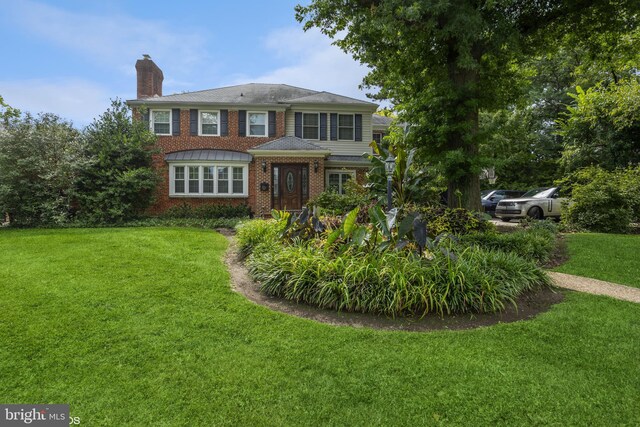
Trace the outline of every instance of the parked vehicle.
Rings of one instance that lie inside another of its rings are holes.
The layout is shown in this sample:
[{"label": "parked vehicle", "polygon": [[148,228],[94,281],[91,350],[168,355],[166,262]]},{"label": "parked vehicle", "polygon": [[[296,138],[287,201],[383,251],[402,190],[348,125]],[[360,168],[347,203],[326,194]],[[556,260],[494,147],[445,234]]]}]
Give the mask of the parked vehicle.
[{"label": "parked vehicle", "polygon": [[515,190],[486,190],[481,193],[481,201],[484,212],[494,215],[497,204],[502,200],[506,198],[515,198],[520,197],[526,192]]},{"label": "parked vehicle", "polygon": [[560,197],[560,189],[557,187],[549,187],[547,188],[538,188],[531,190],[518,198],[504,199],[498,203],[495,212],[495,216],[506,222],[514,218],[521,218],[528,217],[536,219],[551,218],[559,219],[561,214],[562,207],[567,199]]}]

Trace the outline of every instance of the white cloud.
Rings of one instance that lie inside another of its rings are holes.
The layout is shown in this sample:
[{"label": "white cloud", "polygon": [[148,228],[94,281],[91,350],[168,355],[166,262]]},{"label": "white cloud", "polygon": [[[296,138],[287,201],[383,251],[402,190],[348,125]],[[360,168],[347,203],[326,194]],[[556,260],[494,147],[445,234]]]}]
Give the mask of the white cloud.
[{"label": "white cloud", "polygon": [[54,44],[79,53],[94,62],[116,70],[126,75],[136,75],[132,63],[144,53],[148,53],[155,59],[171,65],[171,74],[188,73],[194,66],[206,63],[207,59],[203,54],[206,44],[204,34],[194,31],[176,31],[167,27],[165,23],[138,19],[124,15],[95,15],[67,11],[59,8],[27,0],[22,0],[3,6],[3,13],[7,13],[17,25],[21,26],[30,33],[38,36]]},{"label": "white cloud", "polygon": [[316,90],[332,92],[338,94],[366,100],[365,91],[359,90],[358,86],[368,71],[367,67],[360,64],[336,46],[332,45],[330,39],[315,29],[305,32],[299,28],[283,28],[270,33],[265,40],[265,48],[283,62],[288,62],[288,64],[260,75],[252,76],[248,75],[235,78],[235,83],[257,82],[270,83],[284,83]]},{"label": "white cloud", "polygon": [[43,112],[52,112],[66,119],[72,120],[75,126],[81,128],[91,123],[94,119],[105,111],[110,104],[110,98],[115,96],[104,88],[93,83],[81,80],[22,80],[20,81],[0,81],[0,93],[7,104],[24,112],[38,113]]}]

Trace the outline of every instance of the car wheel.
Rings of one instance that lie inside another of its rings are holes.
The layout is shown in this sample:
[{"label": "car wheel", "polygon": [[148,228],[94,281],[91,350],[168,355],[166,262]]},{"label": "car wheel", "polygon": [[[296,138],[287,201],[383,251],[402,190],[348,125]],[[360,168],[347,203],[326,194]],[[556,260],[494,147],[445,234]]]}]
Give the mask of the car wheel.
[{"label": "car wheel", "polygon": [[543,219],[543,214],[542,210],[538,207],[533,207],[527,212],[527,216],[533,219],[535,219],[539,220]]}]

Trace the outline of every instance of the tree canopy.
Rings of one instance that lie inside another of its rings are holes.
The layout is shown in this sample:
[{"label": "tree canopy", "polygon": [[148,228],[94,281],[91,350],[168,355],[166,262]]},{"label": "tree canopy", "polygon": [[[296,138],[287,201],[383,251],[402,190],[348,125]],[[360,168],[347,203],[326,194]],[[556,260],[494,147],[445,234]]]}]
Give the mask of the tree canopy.
[{"label": "tree canopy", "polygon": [[[639,3],[635,0],[571,0],[567,1],[537,0],[484,1],[466,0],[313,0],[309,6],[296,6],[298,20],[305,23],[305,29],[317,27],[328,36],[336,39],[337,45],[371,68],[363,83],[364,87],[378,91],[372,94],[373,99],[388,99],[396,106],[401,120],[412,123],[411,142],[419,149],[418,156],[440,162],[447,179],[449,194],[460,191],[463,207],[479,209],[479,174],[483,164],[478,148],[485,135],[479,130],[479,112],[495,110],[506,107],[525,94],[527,74],[523,72],[522,62],[553,48],[554,42],[569,34],[581,40],[594,40],[592,46],[604,46],[615,52],[617,34],[637,27]],[[450,205],[458,202],[449,196]]]}]

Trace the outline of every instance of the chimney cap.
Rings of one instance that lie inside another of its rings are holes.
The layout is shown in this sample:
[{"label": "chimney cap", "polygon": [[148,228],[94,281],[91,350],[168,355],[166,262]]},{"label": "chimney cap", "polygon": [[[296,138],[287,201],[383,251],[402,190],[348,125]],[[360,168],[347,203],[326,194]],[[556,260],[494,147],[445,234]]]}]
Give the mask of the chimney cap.
[{"label": "chimney cap", "polygon": [[151,57],[149,54],[148,54],[143,54],[142,57],[143,55],[143,59],[149,59],[150,61]]}]

